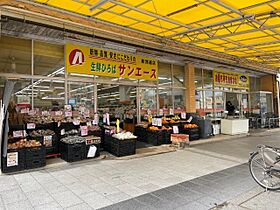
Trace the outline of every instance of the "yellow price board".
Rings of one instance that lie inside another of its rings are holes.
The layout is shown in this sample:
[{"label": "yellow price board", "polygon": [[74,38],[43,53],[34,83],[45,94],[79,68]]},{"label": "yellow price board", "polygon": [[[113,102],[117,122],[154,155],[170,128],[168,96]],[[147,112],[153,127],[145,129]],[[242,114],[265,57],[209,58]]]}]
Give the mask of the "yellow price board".
[{"label": "yellow price board", "polygon": [[83,46],[68,44],[67,43],[65,47],[66,59],[66,72],[71,73],[85,74],[92,75],[112,77],[125,78],[135,79],[150,80],[158,80],[158,62],[156,59],[133,55],[92,47]]},{"label": "yellow price board", "polygon": [[249,75],[247,74],[243,74],[231,72],[218,71],[214,71],[214,86],[224,87],[231,88],[244,89],[248,89],[250,88],[250,84]]}]

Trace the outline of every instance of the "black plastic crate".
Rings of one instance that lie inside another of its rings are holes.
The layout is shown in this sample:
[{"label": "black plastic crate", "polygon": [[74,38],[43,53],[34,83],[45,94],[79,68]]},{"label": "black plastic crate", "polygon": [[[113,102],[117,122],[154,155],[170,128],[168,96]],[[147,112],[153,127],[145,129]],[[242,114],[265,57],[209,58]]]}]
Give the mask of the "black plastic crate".
[{"label": "black plastic crate", "polygon": [[101,137],[102,135],[102,131],[100,130],[95,130],[93,131],[89,130],[88,133],[88,135],[93,135],[94,136]]},{"label": "black plastic crate", "polygon": [[199,140],[200,139],[200,135],[198,134],[189,134],[189,139],[190,141]]},{"label": "black plastic crate", "polygon": [[124,156],[133,155],[136,153],[136,138],[134,139],[130,139],[120,140],[112,137],[111,144],[111,150],[109,152],[118,157]]},{"label": "black plastic crate", "polygon": [[73,162],[82,160],[86,158],[86,147],[85,143],[67,144],[63,142],[60,142],[60,150],[61,158],[66,161],[69,162]]},{"label": "black plastic crate", "polygon": [[[23,148],[21,149],[10,149],[7,151],[7,155],[6,157],[2,157],[2,172],[5,173],[10,173],[24,170],[25,168],[25,151],[27,151]],[[8,162],[7,161],[9,156],[13,154],[10,153],[17,153],[17,165],[11,166],[13,165],[8,166]]]},{"label": "black plastic crate", "polygon": [[134,132],[137,137],[137,140],[143,142],[148,142],[148,138],[147,129],[140,126],[135,126],[135,132]]},{"label": "black plastic crate", "polygon": [[147,133],[147,138],[148,143],[153,145],[156,146],[160,145],[165,143],[166,136],[164,131],[154,131],[148,130]]},{"label": "black plastic crate", "polygon": [[45,158],[46,153],[45,146],[41,146],[39,147],[34,147],[26,148],[26,160],[29,160],[39,158]]},{"label": "black plastic crate", "polygon": [[171,138],[172,130],[168,130],[164,131],[164,138],[163,143],[166,144],[171,144],[172,142],[171,143]]},{"label": "black plastic crate", "polygon": [[[91,144],[93,145],[97,148],[95,156],[91,158],[95,158],[100,156],[100,144]],[[85,157],[88,158],[90,157],[87,157],[88,152],[91,145],[86,145],[86,150]]]},{"label": "black plastic crate", "polygon": [[45,146],[40,146],[42,147],[38,147],[26,148],[25,164],[25,168],[27,169],[31,169],[45,166],[46,164],[46,150]]}]

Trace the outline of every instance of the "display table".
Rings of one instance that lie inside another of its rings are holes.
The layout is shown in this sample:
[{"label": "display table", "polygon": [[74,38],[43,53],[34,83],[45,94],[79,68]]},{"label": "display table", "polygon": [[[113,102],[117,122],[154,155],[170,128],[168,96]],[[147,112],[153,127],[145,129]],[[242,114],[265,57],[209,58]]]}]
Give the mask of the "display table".
[{"label": "display table", "polygon": [[223,134],[234,135],[241,134],[245,134],[249,132],[249,120],[247,119],[222,119],[221,122],[221,133]]}]

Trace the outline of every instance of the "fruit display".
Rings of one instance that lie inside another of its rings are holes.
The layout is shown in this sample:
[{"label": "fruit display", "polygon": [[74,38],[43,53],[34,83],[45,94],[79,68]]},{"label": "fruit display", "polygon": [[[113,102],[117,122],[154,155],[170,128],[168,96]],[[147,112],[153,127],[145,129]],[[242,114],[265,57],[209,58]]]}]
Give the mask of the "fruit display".
[{"label": "fruit display", "polygon": [[34,140],[30,140],[22,139],[21,140],[14,143],[9,143],[8,145],[8,149],[19,149],[23,148],[38,147],[42,146],[42,144],[38,141]]},{"label": "fruit display", "polygon": [[150,128],[149,126],[149,130],[154,131],[159,131],[160,129],[159,128],[155,126],[151,126]]},{"label": "fruit display", "polygon": [[36,137],[47,136],[55,135],[55,132],[51,130],[47,129],[48,130],[35,130],[28,134],[32,137]]},{"label": "fruit display", "polygon": [[172,128],[170,127],[162,126],[161,128],[154,126],[149,127],[149,130],[152,131],[157,131],[168,130],[172,130]]},{"label": "fruit display", "polygon": [[190,129],[197,128],[199,127],[195,124],[185,124],[184,127],[186,129]]},{"label": "fruit display", "polygon": [[120,132],[122,133],[114,134],[111,136],[113,137],[120,140],[131,139],[135,139],[138,137],[134,135],[130,132]]}]

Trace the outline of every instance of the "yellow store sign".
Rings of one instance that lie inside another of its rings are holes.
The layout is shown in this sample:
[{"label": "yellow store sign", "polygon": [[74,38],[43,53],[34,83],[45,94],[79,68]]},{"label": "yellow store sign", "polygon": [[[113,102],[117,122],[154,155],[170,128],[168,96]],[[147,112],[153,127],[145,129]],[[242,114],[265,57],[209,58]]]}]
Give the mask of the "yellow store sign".
[{"label": "yellow store sign", "polygon": [[242,74],[230,72],[216,71],[214,71],[214,86],[225,87],[230,88],[245,89],[249,89],[250,85],[249,79],[249,75],[247,74]]},{"label": "yellow store sign", "polygon": [[124,78],[139,79],[148,80],[158,80],[158,62],[156,59],[139,56],[116,52],[104,49],[98,49],[100,48],[82,46],[76,45],[68,44],[65,46],[66,56],[66,72],[70,73],[87,74],[101,76],[115,77]]}]

